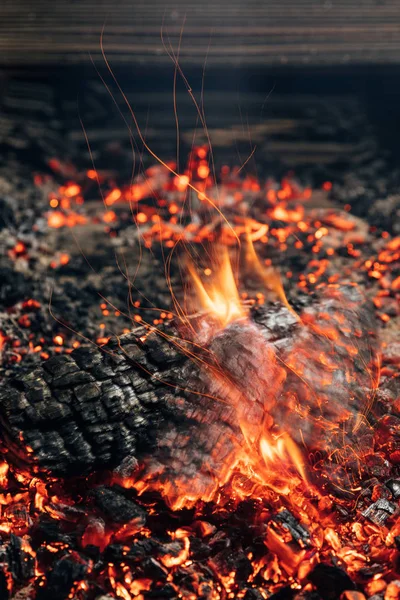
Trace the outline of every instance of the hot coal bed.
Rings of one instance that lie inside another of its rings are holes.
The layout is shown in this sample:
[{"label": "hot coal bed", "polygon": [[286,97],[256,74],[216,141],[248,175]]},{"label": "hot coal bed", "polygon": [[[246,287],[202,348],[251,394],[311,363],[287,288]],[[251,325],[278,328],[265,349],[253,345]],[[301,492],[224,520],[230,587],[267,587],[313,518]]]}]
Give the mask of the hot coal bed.
[{"label": "hot coal bed", "polygon": [[39,81],[11,79],[2,98],[0,189],[0,375],[1,462],[0,467],[0,598],[37,600],[186,599],[374,600],[400,598],[400,465],[399,308],[400,288],[399,171],[382,148],[362,104],[351,96],[336,99],[271,94],[265,119],[232,125],[223,105],[206,133],[182,124],[179,167],[176,163],[175,132],[143,123],[140,135],[123,99],[113,90],[124,117],[115,110],[115,127],[110,126],[112,101],[102,81],[88,82],[81,108],[84,133],[80,127],[75,98]]}]

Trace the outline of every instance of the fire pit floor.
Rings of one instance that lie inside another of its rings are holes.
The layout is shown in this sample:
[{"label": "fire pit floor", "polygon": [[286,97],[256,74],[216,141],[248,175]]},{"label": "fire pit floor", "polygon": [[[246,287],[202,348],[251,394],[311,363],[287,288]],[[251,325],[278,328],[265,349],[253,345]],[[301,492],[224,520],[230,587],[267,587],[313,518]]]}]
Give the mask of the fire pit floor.
[{"label": "fire pit floor", "polygon": [[[196,110],[179,94],[181,146],[177,164],[173,113],[164,120],[166,96],[152,96],[154,121],[146,122],[148,97],[135,100],[142,133],[134,132],[135,171],[132,177],[132,148],[124,121],[101,83],[88,81],[80,105],[84,133],[80,127],[74,90],[30,80],[10,79],[4,91],[1,142],[5,160],[0,168],[0,345],[2,461],[0,465],[0,598],[103,600],[111,598],[295,599],[333,600],[393,597],[400,577],[399,556],[400,441],[399,326],[400,262],[398,171],[379,144],[363,104],[353,96],[329,98],[272,94],[260,122],[260,96],[245,95],[240,116],[212,95],[208,129],[193,136]],[[117,94],[117,103],[127,120],[128,108]],[[147,145],[163,162],[148,154]]]}]

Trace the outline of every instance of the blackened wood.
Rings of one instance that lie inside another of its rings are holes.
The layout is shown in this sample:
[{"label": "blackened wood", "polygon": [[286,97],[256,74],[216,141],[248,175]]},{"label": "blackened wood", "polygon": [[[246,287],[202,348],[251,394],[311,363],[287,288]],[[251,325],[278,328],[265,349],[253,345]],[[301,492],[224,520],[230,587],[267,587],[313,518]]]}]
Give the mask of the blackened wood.
[{"label": "blackened wood", "polygon": [[114,488],[103,486],[98,486],[91,493],[95,505],[110,522],[123,524],[135,521],[141,526],[145,525],[146,517],[146,511],[124,495]]},{"label": "blackened wood", "polygon": [[325,563],[321,563],[316,565],[309,575],[308,578],[316,588],[323,600],[336,600],[345,591],[355,589],[355,584],[343,569],[329,565]]},{"label": "blackened wood", "polygon": [[72,554],[67,554],[63,557],[54,563],[54,565],[47,578],[44,586],[39,588],[36,597],[37,600],[52,600],[56,598],[67,598],[73,586],[79,581],[84,580],[89,571],[89,564],[87,560],[76,553]]},{"label": "blackened wood", "polygon": [[89,472],[95,468],[106,468],[118,465],[125,456],[134,456],[146,447],[150,451],[167,396],[166,389],[158,390],[157,379],[147,373],[159,370],[159,377],[166,379],[171,376],[171,370],[182,361],[182,356],[157,340],[149,339],[144,347],[139,337],[146,332],[139,328],[133,334],[121,337],[121,345],[112,344],[104,351],[93,348],[79,348],[70,355],[54,356],[40,368],[15,380],[12,386],[4,387],[1,392],[2,416],[10,446],[16,450],[21,431],[24,443],[31,448],[39,465],[57,474]]},{"label": "blackened wood", "polygon": [[232,1],[226,0],[199,2],[195,0],[136,2],[125,0],[115,3],[110,0],[83,0],[73,3],[63,0],[53,3],[48,0],[14,2],[7,0],[2,2],[0,14],[0,48],[2,64],[89,63],[88,54],[100,58],[100,33],[105,24],[104,46],[112,63],[150,63],[170,61],[163,47],[160,34],[163,23],[165,34],[177,45],[183,21],[186,17],[180,58],[187,63],[202,64],[207,54],[207,64],[292,64],[395,63],[400,61],[399,25],[398,4],[396,0],[388,0],[384,2],[335,0],[328,3],[309,0]]},{"label": "blackened wood", "polygon": [[[332,432],[324,424],[324,419],[333,423],[340,423],[344,405],[347,411],[346,427],[351,431],[357,414],[363,409],[371,380],[365,366],[372,360],[370,336],[374,329],[373,312],[355,287],[350,285],[341,289],[333,288],[319,298],[306,297],[301,313],[315,316],[340,314],[344,319],[336,326],[342,339],[337,351],[338,368],[330,384],[323,383],[323,366],[313,353],[301,355],[319,343],[317,355],[332,351],[331,341],[323,335],[317,338],[311,329],[301,326],[293,315],[276,303],[258,308],[252,313],[252,322],[234,322],[214,337],[196,361],[185,355],[183,343],[176,338],[178,345],[154,332],[149,334],[142,327],[101,349],[81,348],[68,355],[59,355],[45,362],[42,367],[3,386],[0,391],[0,414],[4,438],[15,459],[33,459],[38,467],[62,476],[87,473],[97,469],[118,468],[123,476],[139,463],[147,480],[172,484],[171,496],[178,498],[182,487],[189,486],[194,496],[213,489],[224,472],[230,465],[243,441],[242,425],[254,434],[254,443],[262,429],[267,413],[272,413],[275,424],[291,433],[297,442],[305,441],[310,447],[335,443],[334,436],[339,435],[342,444],[344,432],[342,425]],[[282,389],[277,382],[283,373],[271,359],[271,347],[281,357],[283,365],[292,351],[306,362],[303,382],[288,369]],[[303,419],[301,433],[288,417],[288,403],[294,394],[309,407],[310,420]],[[352,335],[356,340],[359,353],[349,355],[344,343],[347,339],[352,350]],[[354,377],[347,383],[344,361],[354,367]],[[309,398],[309,386],[322,403],[323,420],[319,419],[322,407]]]}]

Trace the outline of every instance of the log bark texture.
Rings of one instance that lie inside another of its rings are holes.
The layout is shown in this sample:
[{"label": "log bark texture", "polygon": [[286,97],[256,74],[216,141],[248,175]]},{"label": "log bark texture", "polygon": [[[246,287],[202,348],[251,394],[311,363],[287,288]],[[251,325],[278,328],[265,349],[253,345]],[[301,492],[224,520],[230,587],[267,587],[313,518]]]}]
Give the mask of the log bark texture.
[{"label": "log bark texture", "polygon": [[363,0],[355,3],[344,0],[333,0],[329,3],[310,0],[277,0],[244,2],[228,0],[198,2],[194,0],[135,2],[121,0],[116,4],[106,0],[82,0],[78,2],[38,0],[34,3],[24,0],[17,3],[7,0],[1,3],[0,18],[0,36],[1,62],[8,65],[89,63],[88,54],[101,59],[100,34],[104,26],[104,46],[111,64],[150,64],[170,62],[160,38],[162,27],[177,48],[182,25],[185,22],[183,40],[179,55],[184,64],[192,63],[202,66],[207,55],[207,64],[274,65],[298,64],[399,63],[400,57],[398,3],[394,0],[377,1]]},{"label": "log bark texture", "polygon": [[58,476],[82,475],[98,470],[122,468],[125,462],[137,462],[145,471],[145,480],[159,479],[174,487],[174,498],[190,484],[194,496],[203,489],[211,491],[217,482],[227,478],[238,451],[247,442],[256,445],[261,434],[267,430],[287,430],[298,444],[305,441],[309,448],[324,449],[330,444],[343,443],[344,435],[352,436],[357,418],[365,409],[373,395],[374,329],[373,311],[355,286],[329,287],[317,298],[308,297],[298,307],[302,322],[280,304],[256,307],[248,320],[234,322],[216,334],[203,349],[193,353],[193,345],[176,337],[172,340],[139,328],[102,348],[82,347],[67,355],[54,356],[38,369],[4,385],[0,392],[0,413],[4,440],[17,460],[30,460],[40,469]]}]

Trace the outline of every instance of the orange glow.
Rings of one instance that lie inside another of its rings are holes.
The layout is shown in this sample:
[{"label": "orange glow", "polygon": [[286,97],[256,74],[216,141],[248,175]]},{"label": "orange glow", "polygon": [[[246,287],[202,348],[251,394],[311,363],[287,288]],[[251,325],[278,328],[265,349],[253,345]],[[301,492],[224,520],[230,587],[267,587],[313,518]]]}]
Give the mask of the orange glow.
[{"label": "orange glow", "polygon": [[111,206],[115,203],[121,198],[122,194],[121,190],[117,188],[116,188],[110,192],[105,196],[104,201],[107,206]]},{"label": "orange glow", "polygon": [[48,217],[48,225],[53,228],[60,228],[64,226],[66,222],[65,216],[60,212],[57,211],[50,213]]},{"label": "orange glow", "polygon": [[189,555],[190,546],[190,542],[184,530],[177,530],[174,535],[175,538],[183,541],[184,544],[182,549],[176,556],[170,555],[165,555],[161,557],[161,561],[165,566],[169,568],[181,565],[186,561]]},{"label": "orange glow", "polygon": [[138,212],[136,216],[136,220],[140,223],[146,223],[148,219],[146,214],[142,212]]},{"label": "orange glow", "polygon": [[137,183],[138,184],[134,184],[131,188],[131,200],[135,202],[138,202],[144,198],[148,195],[149,189],[146,185]]},{"label": "orange glow", "polygon": [[75,184],[69,184],[63,191],[63,193],[69,198],[71,198],[80,194],[81,192],[81,188],[79,185]]},{"label": "orange glow", "polygon": [[175,177],[175,184],[177,189],[182,192],[186,190],[189,184],[189,177],[186,175],[180,175],[182,176]]},{"label": "orange glow", "polygon": [[392,289],[396,291],[400,291],[400,276],[399,276],[392,281],[392,286],[391,284]]},{"label": "orange glow", "polygon": [[[137,335],[136,343],[152,343],[149,365],[140,365],[158,397],[166,384],[174,421],[151,452],[144,451],[130,473],[128,466],[111,473],[91,473],[70,483],[41,471],[35,460],[36,446],[29,447],[19,436],[30,462],[10,461],[6,451],[0,464],[0,531],[3,537],[18,534],[23,548],[31,557],[29,515],[57,518],[62,532],[73,532],[73,548],[63,542],[42,543],[40,527],[35,536],[37,588],[45,586],[49,560],[77,550],[74,559],[88,558],[85,580],[75,582],[69,596],[97,594],[95,577],[100,576],[102,589],[123,600],[143,600],[164,590],[188,600],[204,597],[214,600],[243,598],[252,587],[266,599],[285,585],[301,595],[315,591],[308,574],[319,561],[333,561],[348,571],[365,594],[385,592],[386,580],[395,576],[396,560],[395,540],[400,531],[398,512],[382,527],[371,522],[361,514],[367,504],[390,489],[371,480],[371,491],[365,495],[369,443],[376,416],[372,410],[381,373],[388,381],[397,378],[398,348],[381,369],[378,343],[354,297],[332,283],[348,281],[352,265],[361,270],[381,325],[388,323],[385,334],[395,327],[400,278],[397,266],[400,256],[400,239],[383,232],[377,246],[367,243],[365,256],[355,261],[362,239],[357,221],[342,211],[307,205],[312,190],[302,188],[291,173],[280,182],[243,175],[242,168],[222,167],[222,178],[215,181],[208,164],[208,146],[191,149],[189,165],[182,176],[156,164],[119,189],[113,171],[100,174],[106,190],[105,209],[90,199],[84,216],[70,210],[96,192],[98,173],[93,169],[75,175],[72,167],[67,175],[85,184],[66,183],[56,197],[48,196],[48,227],[72,227],[89,221],[97,229],[113,233],[112,222],[125,223],[145,248],[160,242],[154,249],[174,283],[178,269],[169,271],[171,257],[191,256],[181,268],[182,289],[172,289],[173,313],[163,304],[150,306],[147,298],[138,301],[134,285],[125,305],[98,299],[95,341],[107,355],[122,333]],[[28,353],[39,353],[33,359],[67,354],[88,342],[79,331],[39,337],[36,320],[47,307],[30,298],[11,308],[10,315],[21,330],[21,339],[14,339],[14,327],[0,333],[0,358],[16,364]],[[140,527],[135,519],[123,526],[114,522],[93,500],[89,487],[116,483],[134,490],[123,493],[148,512],[147,527]],[[382,463],[400,465],[400,452],[392,435],[400,409],[400,398],[390,398],[391,414],[381,420],[373,440]],[[185,357],[184,367],[172,365],[180,374],[162,381],[163,369],[158,369],[156,334]],[[228,562],[238,548],[254,568],[245,582]],[[45,262],[55,269],[70,262],[70,256],[57,250]],[[81,550],[93,545],[104,551],[109,543],[118,545],[117,552],[106,553],[97,563],[97,553]],[[28,249],[20,241],[8,253],[25,257]],[[188,446],[178,412],[190,421]],[[213,550],[203,560],[200,539]],[[209,210],[209,197],[216,198],[217,214]],[[150,398],[144,396],[146,415],[151,416]],[[289,285],[301,294],[285,296]],[[37,185],[46,183],[46,176],[34,177]],[[378,395],[379,413],[387,399]],[[113,555],[122,557],[114,564],[105,562]],[[335,501],[335,487],[346,492]],[[321,187],[328,192],[333,184],[327,180]],[[135,353],[128,353],[134,370]],[[284,513],[294,518],[293,529]],[[147,560],[141,569],[141,551]],[[28,251],[35,259],[36,246]],[[191,182],[202,180],[197,189]],[[257,542],[246,544],[252,535]],[[17,265],[26,268],[24,258]],[[371,348],[365,341],[371,334]],[[118,202],[117,213],[110,207]],[[331,259],[337,253],[340,263]]]},{"label": "orange glow", "polygon": [[26,251],[26,247],[24,243],[20,242],[19,242],[15,245],[14,250],[15,254],[17,255],[21,255],[25,253]]},{"label": "orange glow", "polygon": [[302,220],[304,216],[304,207],[300,205],[294,209],[285,208],[285,207],[281,205],[277,205],[271,212],[271,217],[278,220],[286,222],[297,222]]},{"label": "orange glow", "polygon": [[7,340],[8,339],[0,329],[0,353],[4,347]]},{"label": "orange glow", "polygon": [[77,225],[81,225],[86,223],[86,217],[77,213],[71,211],[66,214],[60,211],[54,211],[49,213],[48,214],[48,223],[49,227],[53,228],[70,227],[74,227]]},{"label": "orange glow", "polygon": [[178,213],[179,209],[179,207],[174,203],[169,206],[169,211],[171,214],[175,214]]},{"label": "orange glow", "polygon": [[104,213],[103,217],[103,221],[107,223],[115,222],[117,220],[116,213],[113,211],[108,211]]},{"label": "orange glow", "polygon": [[200,164],[197,170],[197,172],[198,176],[202,179],[206,179],[208,177],[210,170],[207,164]]}]

